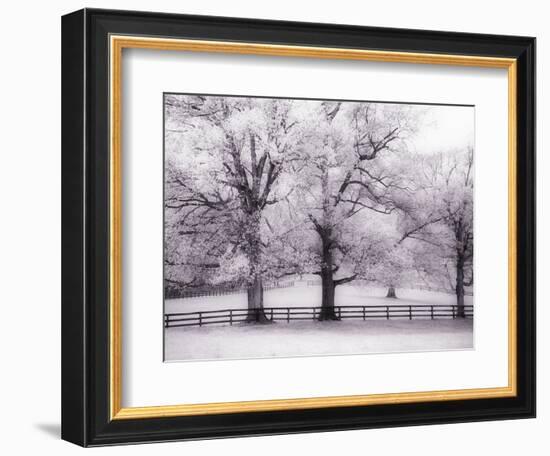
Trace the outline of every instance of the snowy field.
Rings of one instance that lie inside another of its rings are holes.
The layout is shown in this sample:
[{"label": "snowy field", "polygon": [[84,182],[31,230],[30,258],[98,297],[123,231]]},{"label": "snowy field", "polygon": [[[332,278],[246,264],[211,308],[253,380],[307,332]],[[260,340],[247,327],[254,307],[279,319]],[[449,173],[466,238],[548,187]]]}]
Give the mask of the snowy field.
[{"label": "snowy field", "polygon": [[[421,290],[396,289],[398,299],[385,299],[386,289],[349,286],[337,286],[335,300],[336,305],[348,306],[357,305],[361,306],[376,305],[449,305],[457,304],[455,295],[446,293]],[[244,309],[248,306],[246,293],[219,296],[176,299],[166,299],[165,304],[165,313],[190,312],[229,309]],[[321,301],[321,286],[298,286],[290,288],[274,289],[264,291],[264,307],[298,307],[303,306],[308,307],[319,306]],[[472,296],[465,296],[465,305],[472,305]]]},{"label": "snowy field", "polygon": [[[373,320],[367,321],[347,320],[336,322],[298,321],[282,322],[266,325],[254,325],[240,324],[232,326],[174,327],[165,329],[165,361],[309,356],[403,352],[473,349],[473,320],[452,320]],[[397,290],[398,299],[384,298],[387,290],[348,286],[337,287],[336,305],[449,305],[457,303],[454,295],[420,290]],[[246,308],[246,294],[166,300],[165,313]],[[319,304],[321,291],[319,286],[266,290],[264,298],[266,307],[286,307],[315,306]],[[472,297],[467,295],[465,304],[472,304]]]},{"label": "snowy field", "polygon": [[404,320],[317,322],[279,322],[268,325],[217,326],[203,327],[180,327],[168,328],[165,332],[165,361],[279,357],[333,355],[425,351],[468,349],[473,349],[473,320],[456,320]]}]

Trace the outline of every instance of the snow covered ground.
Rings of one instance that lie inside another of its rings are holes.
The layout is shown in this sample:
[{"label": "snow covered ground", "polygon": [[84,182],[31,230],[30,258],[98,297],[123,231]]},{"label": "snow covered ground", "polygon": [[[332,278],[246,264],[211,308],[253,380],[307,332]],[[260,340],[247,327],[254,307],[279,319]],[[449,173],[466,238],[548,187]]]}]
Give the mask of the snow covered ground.
[{"label": "snow covered ground", "polygon": [[[468,349],[473,349],[473,320],[452,320],[373,320],[367,321],[347,320],[336,322],[298,321],[282,322],[266,325],[254,325],[240,324],[232,326],[174,327],[165,329],[165,361],[308,356]],[[337,287],[336,305],[448,305],[457,303],[454,295],[420,290],[397,290],[398,299],[385,299],[386,290],[351,286]],[[246,294],[166,300],[165,313],[246,308]],[[265,291],[265,307],[317,306],[320,302],[320,286],[305,286]],[[472,296],[466,296],[466,304],[472,304]]]},{"label": "snow covered ground", "polygon": [[473,349],[473,320],[456,320],[403,320],[316,322],[279,322],[268,325],[254,325],[195,327],[181,327],[167,328],[165,332],[165,361],[193,360],[305,356],[351,354],[468,349]]},{"label": "snow covered ground", "polygon": [[[336,288],[335,304],[345,306],[362,305],[449,305],[456,304],[456,297],[452,294],[420,290],[396,289],[398,299],[385,299],[386,289],[354,286],[341,286]],[[248,306],[246,293],[218,296],[176,299],[166,299],[165,304],[165,313],[189,312],[228,309],[244,309]],[[298,286],[289,288],[265,290],[264,295],[264,307],[297,307],[304,306],[308,307],[319,306],[321,301],[321,286]],[[465,296],[465,304],[472,304],[472,296]]]}]

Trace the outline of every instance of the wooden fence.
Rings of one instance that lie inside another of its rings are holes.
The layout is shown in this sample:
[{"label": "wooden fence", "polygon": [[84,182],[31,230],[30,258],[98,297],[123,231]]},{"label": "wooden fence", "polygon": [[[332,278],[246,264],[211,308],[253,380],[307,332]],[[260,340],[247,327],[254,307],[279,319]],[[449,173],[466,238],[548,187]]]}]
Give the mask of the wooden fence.
[{"label": "wooden fence", "polygon": [[[373,320],[378,319],[406,319],[410,320],[417,319],[431,320],[438,319],[453,319],[460,318],[456,305],[375,305],[371,306],[335,306],[335,312],[339,319]],[[168,313],[164,315],[164,327],[202,326],[218,324],[223,325],[233,325],[245,322],[249,314],[249,309],[226,309],[219,310],[179,313]],[[264,309],[264,313],[270,321],[283,321],[287,322],[299,320],[316,320],[319,316],[321,307],[269,307]],[[464,318],[473,318],[473,305],[464,305]]]},{"label": "wooden fence", "polygon": [[[204,289],[196,289],[187,291],[170,288],[170,289],[165,291],[165,297],[168,299],[205,297],[214,296],[221,296],[235,294],[242,294],[247,292],[247,287],[221,288],[210,288]],[[266,283],[263,286],[264,291],[275,289],[291,288],[297,285],[295,281],[282,282],[277,281]],[[415,289],[430,291],[436,291],[448,293],[451,292],[447,289],[439,288],[417,287]],[[307,287],[321,286],[321,280],[308,280],[305,282]],[[346,286],[367,286],[360,281],[356,281],[344,284]],[[470,290],[466,290],[464,294],[471,297],[474,293]],[[399,293],[399,287],[396,292]]]},{"label": "wooden fence", "polygon": [[[223,288],[217,289],[213,288],[201,290],[183,291],[173,291],[169,293],[169,298],[194,298],[199,297],[220,296],[247,293],[247,287],[237,287],[235,288]],[[293,280],[292,282],[276,282],[264,284],[263,287],[264,291],[272,289],[289,288],[296,286]]]}]

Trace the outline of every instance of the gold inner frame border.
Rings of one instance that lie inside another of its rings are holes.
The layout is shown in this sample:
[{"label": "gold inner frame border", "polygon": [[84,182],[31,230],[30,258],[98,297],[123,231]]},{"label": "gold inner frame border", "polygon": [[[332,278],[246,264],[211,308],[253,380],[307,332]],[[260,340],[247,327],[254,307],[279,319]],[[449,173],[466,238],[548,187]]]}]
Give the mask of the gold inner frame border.
[{"label": "gold inner frame border", "polygon": [[[112,420],[220,414],[229,413],[290,410],[421,402],[512,397],[517,396],[517,198],[516,189],[517,169],[517,59],[476,56],[385,51],[341,48],[265,44],[238,42],[197,40],[111,35],[109,44],[110,60],[110,120],[110,289],[109,304],[110,326],[109,350],[110,354],[110,415]],[[417,392],[300,398],[231,402],[170,405],[166,406],[122,407],[122,257],[121,253],[122,237],[122,148],[121,137],[122,115],[122,50],[131,48],[165,51],[185,51],[294,57],[305,58],[350,60],[478,67],[507,69],[508,77],[508,314],[508,385],[503,387]]]}]

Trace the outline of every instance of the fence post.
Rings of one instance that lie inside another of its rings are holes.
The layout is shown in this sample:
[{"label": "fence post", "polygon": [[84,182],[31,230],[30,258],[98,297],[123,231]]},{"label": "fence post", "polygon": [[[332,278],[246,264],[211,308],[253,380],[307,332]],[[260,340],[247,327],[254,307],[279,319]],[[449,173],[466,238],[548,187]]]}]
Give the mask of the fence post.
[{"label": "fence post", "polygon": [[431,309],[431,318],[433,321],[434,317],[434,307],[432,304]]},{"label": "fence post", "polygon": [[412,320],[412,306],[409,306],[409,320]]},{"label": "fence post", "polygon": [[362,307],[363,315],[363,319],[365,322],[366,318],[366,310],[365,306]]},{"label": "fence post", "polygon": [[386,315],[388,321],[390,318],[389,310],[389,306],[386,306]]},{"label": "fence post", "polygon": [[455,307],[453,304],[452,309],[452,318],[455,319]]},{"label": "fence post", "polygon": [[165,327],[169,327],[169,315],[165,314]]},{"label": "fence post", "polygon": [[340,321],[341,319],[341,308],[342,307],[338,306],[338,317]]},{"label": "fence post", "polygon": [[273,308],[271,308],[270,311],[270,320],[273,321]]},{"label": "fence post", "polygon": [[199,327],[203,326],[202,325],[202,312],[199,312]]},{"label": "fence post", "polygon": [[233,311],[234,310],[230,309],[230,325],[234,324],[233,323]]},{"label": "fence post", "polygon": [[291,322],[290,321],[290,308],[287,307],[287,323]]}]

